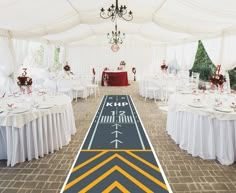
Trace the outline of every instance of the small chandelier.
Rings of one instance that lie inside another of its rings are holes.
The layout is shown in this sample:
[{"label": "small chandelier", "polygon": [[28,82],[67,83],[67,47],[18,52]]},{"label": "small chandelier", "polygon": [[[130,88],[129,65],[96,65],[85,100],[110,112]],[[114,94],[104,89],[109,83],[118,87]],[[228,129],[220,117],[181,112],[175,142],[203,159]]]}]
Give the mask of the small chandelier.
[{"label": "small chandelier", "polygon": [[109,43],[112,44],[122,44],[123,42],[124,37],[125,39],[125,33],[121,33],[121,32],[117,30],[117,23],[115,26],[115,31],[112,31],[111,35],[109,32],[107,35],[108,40],[109,38]]},{"label": "small chandelier", "polygon": [[116,20],[117,16],[121,18],[122,18],[127,21],[131,21],[133,19],[133,15],[132,11],[127,12],[127,8],[126,5],[121,5],[119,8],[118,4],[118,0],[116,0],[116,5],[112,4],[107,10],[106,14],[104,8],[101,8],[100,17],[104,19],[112,18],[111,19],[111,21],[114,22]]}]

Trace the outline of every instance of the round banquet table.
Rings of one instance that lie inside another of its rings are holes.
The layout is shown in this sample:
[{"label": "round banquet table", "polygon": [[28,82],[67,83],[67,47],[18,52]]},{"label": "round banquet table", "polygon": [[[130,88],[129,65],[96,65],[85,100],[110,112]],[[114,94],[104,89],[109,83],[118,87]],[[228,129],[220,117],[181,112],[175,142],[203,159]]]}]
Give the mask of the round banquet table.
[{"label": "round banquet table", "polygon": [[128,80],[128,76],[127,71],[103,71],[102,76],[101,85],[104,86],[104,82],[103,78],[106,73],[109,77],[108,84],[108,86],[127,86],[129,85]]},{"label": "round banquet table", "polygon": [[[62,95],[51,96],[44,93],[38,93],[31,96],[25,96],[9,97],[1,101],[0,110],[0,159],[7,160],[7,166],[13,166],[17,163],[42,157],[46,154],[52,153],[56,150],[58,150],[69,143],[71,139],[71,135],[75,134],[76,130],[74,116],[70,98],[68,96]],[[13,104],[12,108],[8,108],[6,104]]]},{"label": "round banquet table", "polygon": [[222,95],[209,93],[197,95],[185,92],[173,94],[170,98],[168,104],[167,131],[173,140],[183,149],[194,156],[198,156],[204,159],[217,159],[222,165],[229,165],[234,163],[236,159],[236,113],[234,112],[236,101],[235,95]]}]

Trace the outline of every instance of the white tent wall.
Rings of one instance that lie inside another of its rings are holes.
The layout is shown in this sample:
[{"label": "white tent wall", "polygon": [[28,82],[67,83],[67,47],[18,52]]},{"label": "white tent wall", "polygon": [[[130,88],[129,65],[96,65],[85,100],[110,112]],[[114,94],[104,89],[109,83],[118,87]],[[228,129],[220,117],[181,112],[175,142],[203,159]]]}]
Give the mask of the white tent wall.
[{"label": "white tent wall", "polygon": [[166,61],[167,65],[175,65],[175,68],[179,69],[177,70],[182,70],[186,71],[191,69],[194,63],[195,56],[197,51],[198,43],[197,41],[194,42],[186,43],[175,45],[168,45],[167,48]]},{"label": "white tent wall", "polygon": [[20,66],[23,64],[24,60],[28,53],[29,43],[29,42],[24,40],[20,40],[14,39],[13,42],[13,51],[15,59],[15,64],[16,62],[14,70],[14,78],[16,81],[16,77],[17,78],[19,74]]},{"label": "white tent wall", "polygon": [[135,67],[137,71],[137,80],[145,76],[153,75],[159,71],[161,62],[165,56],[165,46],[156,47],[148,46],[126,46],[122,47],[119,51],[115,53],[111,51],[110,46],[68,46],[66,49],[67,54],[66,55],[66,59],[72,67],[72,71],[78,75],[81,76],[87,75],[92,76],[92,68],[95,68],[96,72],[97,80],[100,80],[103,69],[106,67],[112,70],[116,70],[122,60],[126,62],[126,67],[125,67],[129,74],[129,79],[133,80],[132,67]]},{"label": "white tent wall", "polygon": [[221,72],[224,73],[225,73],[226,70],[229,70],[235,67],[236,67],[236,35],[230,35],[228,36],[223,36],[216,38],[212,39],[202,40],[204,46],[210,58],[215,65],[221,65]]},{"label": "white tent wall", "polygon": [[12,41],[10,38],[6,37],[0,37],[0,92],[1,92],[0,94],[2,94],[6,92],[11,92],[11,87],[12,89],[14,84],[13,81],[13,77],[14,69],[15,64],[14,57],[12,49]]}]

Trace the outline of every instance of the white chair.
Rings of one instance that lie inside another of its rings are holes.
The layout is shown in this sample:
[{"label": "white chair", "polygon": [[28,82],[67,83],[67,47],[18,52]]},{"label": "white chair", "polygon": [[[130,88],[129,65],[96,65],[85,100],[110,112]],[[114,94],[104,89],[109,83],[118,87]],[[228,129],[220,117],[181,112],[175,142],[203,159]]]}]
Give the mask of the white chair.
[{"label": "white chair", "polygon": [[78,79],[78,82],[74,83],[73,87],[73,91],[74,97],[77,103],[78,96],[79,97],[87,99],[87,91],[86,87],[82,86],[79,81]]},{"label": "white chair", "polygon": [[88,79],[87,78],[87,82],[86,86],[88,94],[89,95],[95,94],[94,95],[96,99],[97,94],[100,95],[99,86],[98,87],[98,83],[95,79],[95,83],[93,83]]},{"label": "white chair", "polygon": [[34,90],[38,90],[42,89],[45,81],[45,79],[40,78],[38,79],[33,79],[33,85],[32,83],[33,89]]},{"label": "white chair", "polygon": [[69,96],[71,98],[71,102],[73,99],[73,89],[72,91],[73,84],[73,80],[67,79],[69,80],[65,79],[61,79],[57,80],[57,86],[58,92],[62,93]]},{"label": "white chair", "polygon": [[164,90],[165,94],[164,101],[166,104],[168,100],[169,99],[170,95],[176,92],[176,78],[172,77],[171,78],[169,77],[166,81],[165,87]]},{"label": "white chair", "polygon": [[43,88],[44,90],[48,90],[56,92],[57,90],[57,86],[56,81],[50,80],[51,79],[47,79],[44,81]]},{"label": "white chair", "polygon": [[158,79],[154,80],[155,79],[149,79],[151,80],[146,80],[145,85],[145,100],[146,102],[147,98],[151,98],[151,99],[153,98],[156,103],[157,98],[158,100],[158,95],[161,93],[159,93],[161,88],[159,84],[158,83]]}]

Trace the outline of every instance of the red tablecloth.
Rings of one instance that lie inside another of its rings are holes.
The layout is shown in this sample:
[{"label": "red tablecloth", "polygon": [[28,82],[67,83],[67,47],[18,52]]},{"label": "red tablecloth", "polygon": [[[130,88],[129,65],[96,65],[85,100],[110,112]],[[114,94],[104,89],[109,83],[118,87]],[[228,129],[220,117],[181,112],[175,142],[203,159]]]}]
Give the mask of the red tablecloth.
[{"label": "red tablecloth", "polygon": [[108,85],[109,86],[127,86],[129,85],[128,80],[128,76],[127,71],[117,72],[115,72],[103,71],[102,76],[101,85],[104,86],[104,79],[103,81],[104,74],[107,74],[109,76]]}]

